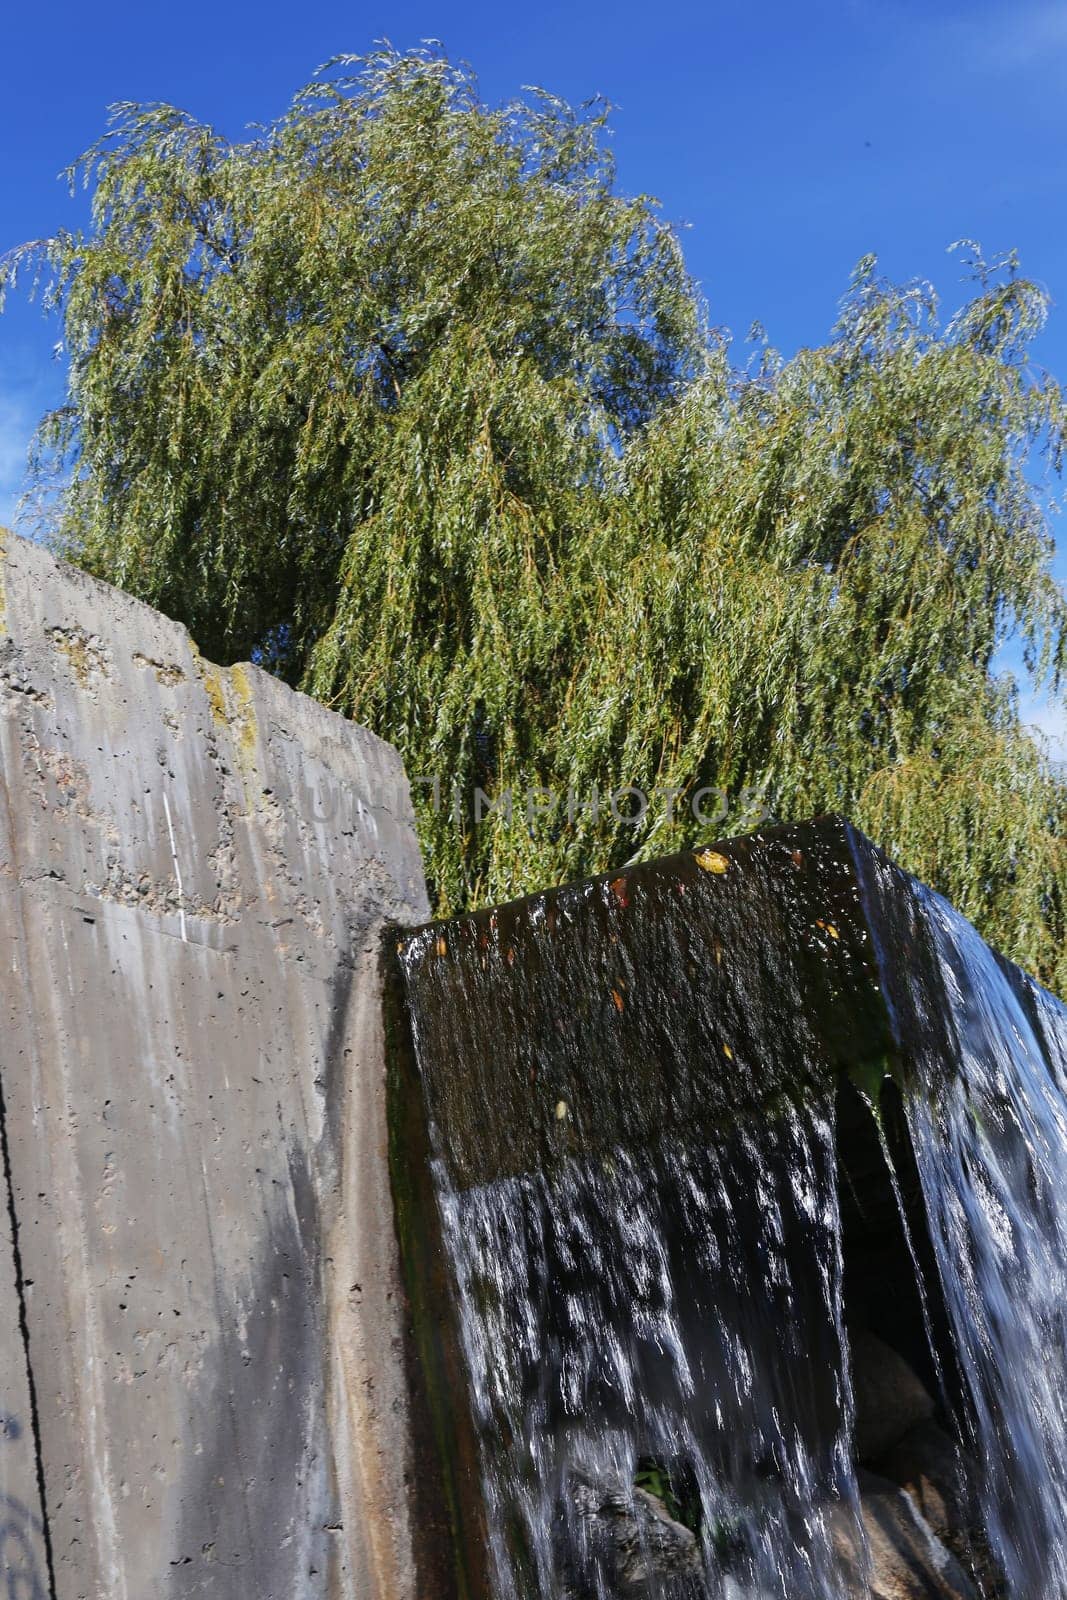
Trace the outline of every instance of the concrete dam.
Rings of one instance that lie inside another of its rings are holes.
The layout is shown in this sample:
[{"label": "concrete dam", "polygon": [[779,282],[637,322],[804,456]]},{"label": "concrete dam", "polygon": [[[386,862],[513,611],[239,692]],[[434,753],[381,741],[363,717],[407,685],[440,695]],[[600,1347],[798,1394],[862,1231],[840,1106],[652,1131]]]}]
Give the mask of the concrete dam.
[{"label": "concrete dam", "polygon": [[1067,1012],[841,819],[768,829],[445,922],[430,922],[408,786],[395,750],[252,666],[211,666],[179,625],[7,534],[0,560],[0,1592],[13,1600],[853,1600],[1067,1600]]}]

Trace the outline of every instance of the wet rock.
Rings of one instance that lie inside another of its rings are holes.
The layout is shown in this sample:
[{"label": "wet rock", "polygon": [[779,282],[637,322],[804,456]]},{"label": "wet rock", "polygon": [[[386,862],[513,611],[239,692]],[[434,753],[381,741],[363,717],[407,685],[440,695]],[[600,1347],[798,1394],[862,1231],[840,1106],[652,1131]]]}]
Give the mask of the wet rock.
[{"label": "wet rock", "polygon": [[[600,1569],[618,1600],[652,1600],[664,1596],[686,1600],[700,1593],[701,1553],[696,1537],[690,1529],[672,1518],[658,1499],[641,1489],[577,1478],[571,1484],[571,1498],[580,1520],[585,1560],[578,1563],[586,1569]],[[577,1574],[569,1592],[574,1600],[584,1600],[587,1571]],[[590,1593],[603,1593],[598,1584]]]},{"label": "wet rock", "polygon": [[878,1463],[879,1473],[906,1490],[927,1522],[940,1539],[951,1544],[954,1538],[974,1525],[977,1515],[973,1494],[968,1486],[976,1478],[973,1464],[965,1461],[953,1439],[933,1421],[925,1421],[910,1430]]},{"label": "wet rock", "polygon": [[876,1463],[917,1425],[932,1418],[936,1408],[933,1399],[907,1362],[884,1342],[865,1329],[850,1333],[852,1378],[856,1409],[855,1448],[857,1458],[863,1463]]},{"label": "wet rock", "polygon": [[852,1517],[840,1512],[834,1518],[834,1542],[856,1600],[950,1600],[977,1600],[977,1591],[961,1565],[923,1517],[911,1496],[896,1484],[865,1472],[859,1473],[861,1538]]},{"label": "wet rock", "polygon": [[974,1571],[986,1589],[995,1590],[999,1579],[983,1526],[976,1491],[978,1475],[976,1466],[959,1448],[953,1439],[934,1422],[926,1421],[913,1428],[878,1464],[879,1473],[907,1490],[928,1525],[969,1570]]}]

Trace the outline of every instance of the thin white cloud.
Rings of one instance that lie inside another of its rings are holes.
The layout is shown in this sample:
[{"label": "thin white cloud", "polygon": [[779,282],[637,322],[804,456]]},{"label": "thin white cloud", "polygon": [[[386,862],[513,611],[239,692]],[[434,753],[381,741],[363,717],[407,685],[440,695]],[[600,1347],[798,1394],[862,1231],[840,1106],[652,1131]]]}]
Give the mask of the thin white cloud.
[{"label": "thin white cloud", "polygon": [[1046,744],[1049,757],[1058,763],[1067,763],[1067,706],[1042,695],[1024,696],[1020,704],[1020,713],[1022,721],[1036,732]]},{"label": "thin white cloud", "polygon": [[36,420],[25,405],[10,397],[0,394],[0,526],[14,527],[18,503],[25,486],[28,448]]},{"label": "thin white cloud", "polygon": [[946,44],[961,52],[969,67],[991,73],[1011,75],[1024,71],[1046,71],[1060,68],[1067,59],[1067,5],[1060,0],[1035,0],[1031,3],[976,7],[969,16],[934,25],[943,35]]}]

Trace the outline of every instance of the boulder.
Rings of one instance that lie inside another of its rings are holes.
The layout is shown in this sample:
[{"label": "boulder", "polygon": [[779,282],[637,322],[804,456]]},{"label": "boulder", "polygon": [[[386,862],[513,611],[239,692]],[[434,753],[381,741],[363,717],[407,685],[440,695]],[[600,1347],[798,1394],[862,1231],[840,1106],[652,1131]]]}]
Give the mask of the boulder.
[{"label": "boulder", "polygon": [[[702,1570],[702,1558],[697,1538],[689,1528],[675,1521],[657,1498],[639,1488],[630,1488],[576,1477],[571,1484],[572,1500],[584,1525],[584,1545],[611,1585],[611,1593],[621,1600],[660,1600],[660,1596],[690,1596]],[[583,1593],[580,1578],[575,1592]],[[594,1592],[602,1593],[598,1583]]]},{"label": "boulder", "polygon": [[975,1466],[966,1460],[953,1439],[932,1420],[919,1423],[900,1439],[878,1463],[879,1473],[908,1492],[926,1521],[940,1539],[950,1544],[976,1525],[977,1513],[972,1486],[975,1480]]},{"label": "boulder", "polygon": [[926,1421],[911,1429],[878,1464],[879,1473],[906,1490],[933,1531],[978,1578],[991,1593],[997,1590],[1000,1579],[984,1528],[977,1495],[978,1467],[935,1422]]},{"label": "boulder", "polygon": [[877,1462],[917,1425],[932,1418],[936,1409],[934,1400],[908,1363],[895,1351],[866,1329],[850,1332],[851,1372],[856,1411],[855,1452],[858,1460],[865,1464]]},{"label": "boulder", "polygon": [[977,1600],[977,1591],[957,1559],[926,1522],[911,1496],[896,1484],[866,1472],[859,1473],[861,1535],[852,1516],[840,1510],[834,1517],[834,1543],[856,1600]]}]

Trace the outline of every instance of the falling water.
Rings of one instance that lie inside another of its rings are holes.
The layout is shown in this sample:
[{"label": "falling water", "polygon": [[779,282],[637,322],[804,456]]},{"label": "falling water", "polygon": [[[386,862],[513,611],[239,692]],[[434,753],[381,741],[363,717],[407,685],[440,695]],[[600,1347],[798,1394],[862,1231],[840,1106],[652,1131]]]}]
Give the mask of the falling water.
[{"label": "falling water", "polygon": [[[672,1508],[698,1533],[698,1544],[666,1552],[667,1574],[640,1592],[684,1597],[714,1594],[836,1596],[829,1512],[852,1493],[847,1395],[842,1388],[841,1282],[831,1122],[820,1107],[803,1114],[785,1108],[765,1137],[740,1135],[726,1152],[688,1150],[672,1142],[638,1157],[622,1151],[556,1173],[512,1178],[460,1194],[446,1188],[446,1234],[460,1286],[464,1340],[486,1456],[486,1481],[496,1583],[500,1596],[616,1595],[611,1508],[632,1509],[632,1487],[657,1473],[670,1485]],[[714,1591],[702,1586],[701,1570],[721,1574]],[[657,1521],[643,1530],[646,1538],[671,1531]],[[640,1548],[630,1562],[635,1574],[644,1568]]]},{"label": "falling water", "polygon": [[1013,1597],[1067,1600],[1067,1113],[1062,1068],[1067,1037],[1062,1008],[991,951],[961,917],[935,895],[920,890],[941,975],[946,1005],[940,1029],[925,1028],[905,1102],[942,1285],[969,1402],[963,1424],[978,1462],[985,1526]]},{"label": "falling water", "polygon": [[[489,1590],[495,1600],[853,1600],[872,1591],[848,1351],[853,1325],[902,1326],[976,1481],[990,1562],[978,1578],[1015,1600],[1067,1600],[1067,1028],[1063,1007],[989,950],[968,925],[839,822],[731,842],[711,863],[687,856],[421,931],[402,944],[411,1031],[425,1106],[434,1188],[479,1451]],[[877,1106],[887,1084],[902,1115],[893,1138],[857,1105]]]}]

